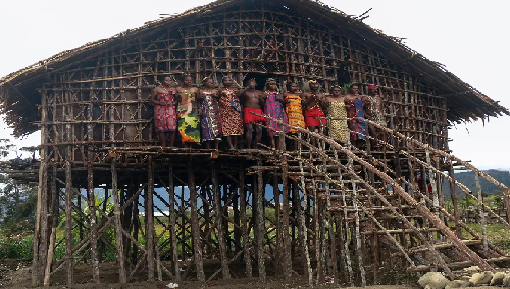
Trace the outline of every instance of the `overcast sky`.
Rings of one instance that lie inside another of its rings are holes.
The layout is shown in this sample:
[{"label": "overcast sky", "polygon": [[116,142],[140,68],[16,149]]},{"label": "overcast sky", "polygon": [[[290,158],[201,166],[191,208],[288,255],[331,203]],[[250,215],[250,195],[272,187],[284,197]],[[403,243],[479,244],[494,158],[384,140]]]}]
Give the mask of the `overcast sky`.
[{"label": "overcast sky", "polygon": [[[430,59],[444,64],[449,71],[506,107],[510,109],[510,88],[506,88],[510,59],[506,54],[510,46],[507,30],[510,26],[510,1],[487,0],[483,1],[472,0],[442,1],[435,0],[421,1],[396,0],[388,1],[373,0],[355,1],[323,0],[322,2],[352,15],[359,15],[373,7],[364,22],[390,35],[407,38],[404,43]],[[0,12],[0,26],[2,30],[2,39],[0,47],[0,77],[51,56],[63,50],[75,48],[88,42],[112,36],[127,29],[141,26],[147,21],[157,19],[160,13],[173,14],[211,2],[207,0],[124,1],[102,0],[72,1],[54,0],[2,1]],[[484,169],[491,168],[510,168],[510,116],[505,116],[496,119],[492,118],[483,125],[481,121],[458,125],[450,131],[450,138],[455,139],[449,145],[456,155],[465,160],[471,160],[474,165]],[[36,145],[40,143],[40,133],[35,133],[27,139],[15,141],[21,146]],[[0,138],[9,138],[11,132],[2,122],[0,126]]]}]

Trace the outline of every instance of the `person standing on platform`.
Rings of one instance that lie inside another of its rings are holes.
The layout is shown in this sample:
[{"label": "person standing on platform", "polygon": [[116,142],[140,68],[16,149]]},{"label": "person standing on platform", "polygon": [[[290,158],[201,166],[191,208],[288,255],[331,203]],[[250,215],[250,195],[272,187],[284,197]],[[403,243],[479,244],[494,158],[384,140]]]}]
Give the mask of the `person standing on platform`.
[{"label": "person standing on platform", "polygon": [[[153,89],[151,95],[150,104],[154,106],[154,113],[155,127],[161,146],[165,147],[167,146],[173,147],[174,145],[176,125],[176,109],[175,107],[178,101],[178,97],[176,97],[176,89],[175,91],[176,84],[170,76],[166,76],[161,84]],[[167,144],[167,135],[169,141]]]},{"label": "person standing on platform", "polygon": [[196,96],[199,88],[193,87],[191,75],[185,75],[183,81],[183,87],[177,87],[177,91],[181,96],[181,101],[178,105],[178,114],[177,127],[181,135],[183,145],[187,148],[191,148],[192,143],[200,143],[200,122],[198,112],[198,106]]},{"label": "person standing on platform", "polygon": [[[303,129],[305,128],[305,124],[302,106],[302,100],[301,96],[298,92],[299,87],[297,83],[293,82],[288,82],[286,86],[288,91],[283,94],[286,104],[286,111],[288,119],[289,125],[295,126]],[[296,135],[299,132],[296,129],[290,128],[288,133]],[[298,141],[294,139],[294,150],[297,150],[298,146]]]},{"label": "person standing on platform", "polygon": [[218,150],[219,142],[221,139],[221,126],[219,114],[219,103],[218,105],[219,91],[214,88],[214,83],[212,78],[207,77],[203,81],[203,86],[205,87],[199,90],[199,101],[201,109],[201,115],[200,113],[201,120],[202,142],[205,142],[207,150],[210,148],[210,144],[213,140],[216,148],[214,149]]},{"label": "person standing on platform", "polygon": [[[303,92],[301,96],[303,101],[305,124],[308,129],[313,132],[317,132],[317,128],[321,125],[326,125],[325,115],[323,111],[327,108],[327,103],[325,95],[319,91],[319,83],[315,80],[311,80],[309,83],[310,92]],[[313,145],[315,145],[315,140],[313,137],[311,140]]]},{"label": "person standing on platform", "polygon": [[219,105],[221,126],[223,135],[226,137],[228,145],[230,149],[237,149],[238,136],[243,134],[243,126],[242,109],[237,95],[238,91],[236,88],[232,88],[233,82],[232,78],[227,76],[222,79],[223,87],[220,91]]},{"label": "person standing on platform", "polygon": [[343,144],[349,143],[349,130],[347,124],[347,113],[344,100],[344,97],[341,92],[341,87],[337,85],[331,87],[331,95],[327,99],[329,105],[328,108],[328,117],[332,118],[330,121],[328,126],[329,136],[337,141],[341,142]]},{"label": "person standing on platform", "polygon": [[239,93],[239,98],[241,99],[243,106],[244,121],[246,132],[246,138],[247,148],[251,149],[252,146],[253,132],[255,129],[255,148],[258,148],[258,146],[261,142],[262,136],[262,127],[255,124],[259,124],[264,122],[266,118],[255,115],[250,112],[256,113],[260,115],[264,115],[263,108],[265,100],[265,94],[261,91],[255,89],[257,84],[255,79],[250,79],[248,82],[248,88],[244,90]]},{"label": "person standing on platform", "polygon": [[[283,121],[284,123],[288,123],[286,114],[285,109],[285,101],[282,95],[278,94],[277,84],[275,79],[269,77],[266,81],[265,89],[266,87],[266,97],[265,102],[264,111],[266,115]],[[279,124],[275,121],[270,119],[266,119],[266,123],[268,128],[268,135],[270,139],[271,145],[272,148],[283,149],[278,146],[275,146],[275,136],[281,131],[288,132],[288,127]]]},{"label": "person standing on platform", "polygon": [[[374,122],[379,125],[387,127],[387,123],[384,116],[384,112],[382,98],[380,97],[379,90],[378,86],[374,85],[368,85],[368,94],[369,95],[365,96],[366,100],[363,104],[366,118]],[[386,134],[371,124],[368,124],[370,134],[375,140],[371,141],[372,147],[376,147],[376,143],[375,139],[386,141]]]},{"label": "person standing on platform", "polygon": [[[348,86],[348,93],[344,99],[346,107],[348,118],[364,118],[364,114],[362,97],[359,94],[359,85],[355,83]],[[348,121],[348,125],[351,132],[351,141],[357,148],[361,148],[366,140],[366,128],[365,122],[359,119],[351,119]]]}]

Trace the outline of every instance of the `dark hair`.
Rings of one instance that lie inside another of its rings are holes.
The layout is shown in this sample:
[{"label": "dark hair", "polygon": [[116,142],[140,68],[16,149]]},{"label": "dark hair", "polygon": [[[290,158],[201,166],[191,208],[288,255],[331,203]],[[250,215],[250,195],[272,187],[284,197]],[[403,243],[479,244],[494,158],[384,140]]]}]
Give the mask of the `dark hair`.
[{"label": "dark hair", "polygon": [[292,82],[287,82],[286,87],[288,92],[289,90],[290,92],[290,90],[292,86],[292,84],[297,84],[297,83],[290,81]]}]

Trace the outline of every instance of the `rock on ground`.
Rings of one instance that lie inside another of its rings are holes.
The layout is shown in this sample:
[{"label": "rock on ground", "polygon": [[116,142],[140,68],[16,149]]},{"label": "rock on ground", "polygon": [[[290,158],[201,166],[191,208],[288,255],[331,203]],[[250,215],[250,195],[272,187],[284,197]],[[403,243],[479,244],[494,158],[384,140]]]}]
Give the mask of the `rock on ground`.
[{"label": "rock on ground", "polygon": [[506,275],[503,281],[503,286],[506,287],[510,287],[510,273],[506,274]]},{"label": "rock on ground", "polygon": [[503,285],[504,277],[505,279],[506,275],[504,272],[499,272],[495,273],[490,283],[491,286],[499,285]]},{"label": "rock on ground", "polygon": [[469,281],[474,285],[489,284],[491,281],[493,277],[493,273],[489,271],[484,271],[486,272],[477,273],[473,274]]},{"label": "rock on ground", "polygon": [[455,281],[451,281],[445,288],[445,289],[460,288],[470,287],[471,285],[471,283],[469,281],[465,280],[453,280]]},{"label": "rock on ground", "polygon": [[444,289],[449,282],[449,280],[439,272],[429,272],[425,274],[418,280],[418,284],[423,288],[430,289]]}]

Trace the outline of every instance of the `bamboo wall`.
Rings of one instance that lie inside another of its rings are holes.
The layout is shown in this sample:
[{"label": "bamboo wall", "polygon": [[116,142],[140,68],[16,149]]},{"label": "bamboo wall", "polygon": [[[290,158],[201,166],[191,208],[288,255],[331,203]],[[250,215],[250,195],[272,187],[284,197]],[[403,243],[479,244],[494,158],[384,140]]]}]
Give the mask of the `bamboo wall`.
[{"label": "bamboo wall", "polygon": [[[417,77],[409,74],[401,67],[388,61],[381,52],[371,49],[363,40],[342,35],[343,30],[312,21],[286,8],[259,3],[249,5],[217,11],[178,25],[149,31],[145,37],[119,40],[119,44],[89,56],[64,71],[50,74],[50,81],[40,89],[43,100],[40,108],[46,112],[41,122],[46,134],[42,145],[56,147],[60,145],[79,144],[73,148],[73,161],[85,161],[82,144],[100,146],[142,146],[156,143],[152,121],[152,108],[147,103],[151,90],[157,82],[158,77],[170,75],[180,80],[183,74],[191,74],[197,85],[207,75],[220,84],[223,76],[232,76],[239,85],[243,85],[247,78],[257,77],[260,85],[265,77],[276,77],[283,88],[286,81],[296,81],[301,84],[310,79],[318,79],[325,88],[335,83],[360,82],[365,90],[368,84],[378,84],[383,92],[388,125],[409,136],[440,149],[447,149],[447,122],[446,100],[425,84]],[[64,159],[62,153],[55,151],[55,160],[60,161]],[[355,60],[353,64],[342,66],[347,59]],[[104,155],[97,158],[95,162],[104,161]],[[65,132],[70,125],[71,131]]]}]

